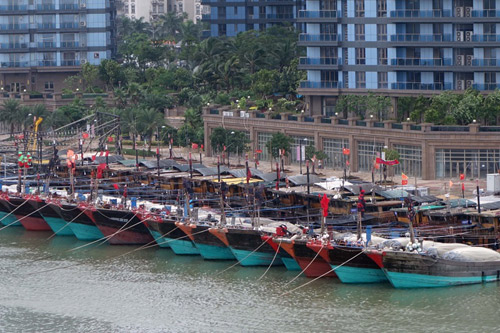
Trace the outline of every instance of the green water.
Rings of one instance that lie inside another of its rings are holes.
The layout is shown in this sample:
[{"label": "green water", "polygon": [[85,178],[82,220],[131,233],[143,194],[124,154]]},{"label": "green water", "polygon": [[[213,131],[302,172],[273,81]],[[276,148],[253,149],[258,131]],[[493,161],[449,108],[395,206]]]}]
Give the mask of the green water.
[{"label": "green water", "polygon": [[443,289],[396,290],[386,284],[376,285],[343,285],[336,279],[319,280],[287,296],[281,296],[285,291],[311,280],[301,277],[287,287],[285,284],[297,275],[282,268],[273,268],[259,281],[266,268],[244,268],[238,266],[222,274],[217,274],[232,263],[203,261],[200,256],[188,257],[177,256],[168,249],[148,249],[117,257],[136,248],[104,245],[68,253],[71,248],[84,244],[71,237],[57,237],[47,240],[51,233],[25,231],[21,228],[15,227],[0,231],[0,332],[391,332],[499,332],[500,285],[496,283]]}]

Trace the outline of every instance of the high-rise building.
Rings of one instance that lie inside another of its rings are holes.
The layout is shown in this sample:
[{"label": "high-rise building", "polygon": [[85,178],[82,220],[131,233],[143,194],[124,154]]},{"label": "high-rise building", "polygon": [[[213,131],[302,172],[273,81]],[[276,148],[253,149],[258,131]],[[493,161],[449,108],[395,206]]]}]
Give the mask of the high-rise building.
[{"label": "high-rise building", "polygon": [[260,0],[249,2],[227,2],[224,0],[202,0],[201,4],[207,7],[207,14],[203,14],[202,20],[210,25],[210,30],[204,33],[204,37],[229,36],[236,36],[238,33],[250,30],[264,30],[274,25],[279,25],[290,24],[295,25],[300,31],[301,27],[297,25],[297,15],[302,6],[302,0]]},{"label": "high-rise building", "polygon": [[49,91],[59,91],[63,88],[63,82],[66,77],[77,74],[81,69],[81,65],[87,62],[91,64],[97,65],[104,59],[109,59],[113,57],[115,49],[115,19],[114,0],[0,0],[0,90],[11,92],[34,91],[42,92]]},{"label": "high-rise building", "polygon": [[167,13],[170,1],[166,0],[119,0],[118,9],[118,15],[122,15],[127,17],[131,19],[138,19],[143,18],[145,22],[149,22]]},{"label": "high-rise building", "polygon": [[394,102],[401,96],[431,96],[446,90],[464,90],[471,87],[485,92],[500,88],[500,0],[324,0],[306,0],[305,9],[299,12],[298,21],[305,24],[305,31],[300,36],[299,45],[307,47],[307,56],[300,59],[300,68],[307,71],[307,81],[301,82],[300,91],[306,98],[310,113],[328,115],[334,114],[337,97],[341,94],[365,94],[370,91],[393,97]]}]

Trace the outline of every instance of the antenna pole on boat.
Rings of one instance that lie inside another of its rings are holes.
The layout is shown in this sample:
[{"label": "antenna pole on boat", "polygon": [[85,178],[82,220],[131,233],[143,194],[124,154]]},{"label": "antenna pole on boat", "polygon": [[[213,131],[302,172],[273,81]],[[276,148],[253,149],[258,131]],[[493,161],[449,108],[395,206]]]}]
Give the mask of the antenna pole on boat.
[{"label": "antenna pole on boat", "polygon": [[225,204],[224,199],[224,194],[223,187],[221,182],[219,182],[220,190],[220,198],[221,214],[220,225],[225,227],[226,223]]},{"label": "antenna pole on boat", "polygon": [[476,186],[477,198],[477,210],[479,214],[481,214],[480,197],[480,192],[479,185]]},{"label": "antenna pole on boat", "polygon": [[306,163],[306,172],[307,188],[307,193],[309,196],[310,192],[310,179],[309,164],[309,160],[307,160]]},{"label": "antenna pole on boat", "polygon": [[219,185],[221,181],[220,166],[220,155],[218,155],[217,158],[217,169],[218,179]]}]

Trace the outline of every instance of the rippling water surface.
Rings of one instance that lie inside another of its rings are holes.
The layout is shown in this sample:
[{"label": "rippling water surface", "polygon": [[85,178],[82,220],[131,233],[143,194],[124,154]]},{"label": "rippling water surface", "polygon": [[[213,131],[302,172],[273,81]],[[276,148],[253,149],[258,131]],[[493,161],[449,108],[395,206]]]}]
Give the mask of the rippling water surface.
[{"label": "rippling water surface", "polygon": [[17,226],[0,231],[0,332],[335,332],[339,331],[358,332],[364,331],[373,332],[401,331],[422,332],[499,332],[500,285],[496,283],[443,289],[396,290],[388,285],[343,285],[334,279],[322,279],[283,297],[284,292],[311,280],[302,277],[285,286],[297,274],[282,268],[273,268],[259,281],[266,268],[245,268],[237,266],[221,274],[233,262],[207,262],[198,257],[177,256],[167,249],[146,249],[121,256],[137,247],[100,245],[74,251],[68,250],[84,244],[71,237],[57,237],[47,240],[51,233],[25,231]]}]

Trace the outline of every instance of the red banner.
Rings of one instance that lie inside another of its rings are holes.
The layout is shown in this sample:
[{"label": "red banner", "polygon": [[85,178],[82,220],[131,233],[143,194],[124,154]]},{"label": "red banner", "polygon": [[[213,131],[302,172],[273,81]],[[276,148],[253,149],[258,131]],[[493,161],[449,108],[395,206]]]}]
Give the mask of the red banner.
[{"label": "red banner", "polygon": [[381,164],[392,166],[393,165],[398,165],[399,163],[399,161],[398,160],[386,161],[378,157],[376,159],[376,163]]}]

